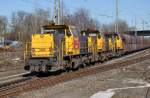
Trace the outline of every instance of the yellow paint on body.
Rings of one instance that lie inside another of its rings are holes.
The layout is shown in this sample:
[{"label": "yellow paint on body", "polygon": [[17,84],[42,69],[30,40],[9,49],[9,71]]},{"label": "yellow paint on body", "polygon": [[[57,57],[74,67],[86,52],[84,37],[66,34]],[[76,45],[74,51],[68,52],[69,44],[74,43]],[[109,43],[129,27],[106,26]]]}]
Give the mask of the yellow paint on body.
[{"label": "yellow paint on body", "polygon": [[100,39],[97,35],[97,52],[100,52],[104,50],[105,43],[105,39],[101,37]]},{"label": "yellow paint on body", "polygon": [[88,52],[94,52],[94,51],[93,42],[94,44],[92,37],[90,35],[88,38]]},{"label": "yellow paint on body", "polygon": [[75,45],[74,40],[74,36],[73,35],[67,36],[66,34],[65,39],[65,44],[64,49],[65,53],[63,54],[68,55],[75,55],[80,54],[80,46],[77,48],[74,47],[74,43]]},{"label": "yellow paint on body", "polygon": [[65,55],[73,55],[74,51],[74,45],[73,47],[74,43],[73,40],[74,42],[73,37],[73,35],[69,36],[65,36],[65,47],[64,52],[65,50]]},{"label": "yellow paint on body", "polygon": [[31,49],[32,57],[53,57],[54,55],[54,38],[53,34],[33,34],[32,37],[31,47],[32,51]]},{"label": "yellow paint on body", "polygon": [[109,50],[113,50],[113,42],[111,38],[108,39],[109,43]]},{"label": "yellow paint on body", "polygon": [[123,42],[121,38],[119,37],[115,39],[116,45],[116,49],[123,49],[124,47],[123,46]]}]

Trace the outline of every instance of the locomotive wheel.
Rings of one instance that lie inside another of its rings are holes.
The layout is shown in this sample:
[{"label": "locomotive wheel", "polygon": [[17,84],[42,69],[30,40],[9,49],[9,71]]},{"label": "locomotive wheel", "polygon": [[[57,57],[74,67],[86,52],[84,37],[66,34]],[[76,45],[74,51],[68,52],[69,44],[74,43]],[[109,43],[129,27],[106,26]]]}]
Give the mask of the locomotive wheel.
[{"label": "locomotive wheel", "polygon": [[66,67],[65,70],[68,74],[70,71],[70,67]]},{"label": "locomotive wheel", "polygon": [[28,65],[26,66],[24,66],[25,71],[26,70],[30,70],[30,66]]},{"label": "locomotive wheel", "polygon": [[51,70],[51,66],[47,65],[45,67],[45,72],[49,72]]},{"label": "locomotive wheel", "polygon": [[81,63],[80,68],[85,68],[86,66],[85,60],[83,63],[82,61],[82,65]]},{"label": "locomotive wheel", "polygon": [[64,66],[64,71],[68,73],[68,71],[69,73],[71,69],[69,65],[71,65],[70,62],[66,62],[66,64]]},{"label": "locomotive wheel", "polygon": [[35,71],[35,66],[31,66],[31,72],[34,73]]},{"label": "locomotive wheel", "polygon": [[72,69],[71,67],[72,71],[75,71],[79,69],[79,62],[77,60],[74,62],[72,62]]},{"label": "locomotive wheel", "polygon": [[112,58],[107,56],[106,55],[105,61],[108,61],[110,59],[108,58]]},{"label": "locomotive wheel", "polygon": [[42,66],[40,64],[38,67],[38,71],[41,72],[42,72]]},{"label": "locomotive wheel", "polygon": [[91,62],[91,58],[88,58],[85,64],[87,65],[85,66],[90,66],[92,61]]}]

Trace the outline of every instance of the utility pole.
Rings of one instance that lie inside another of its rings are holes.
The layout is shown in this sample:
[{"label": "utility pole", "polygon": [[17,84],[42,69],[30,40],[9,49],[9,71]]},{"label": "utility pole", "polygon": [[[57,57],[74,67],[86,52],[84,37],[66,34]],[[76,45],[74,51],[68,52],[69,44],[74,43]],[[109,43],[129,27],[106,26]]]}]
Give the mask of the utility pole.
[{"label": "utility pole", "polygon": [[61,8],[61,20],[63,18],[64,14],[65,5],[64,4],[64,0],[62,0],[61,3],[60,10]]},{"label": "utility pole", "polygon": [[[135,16],[135,32],[136,44],[137,44],[137,30],[136,31],[137,24],[136,19],[137,21],[136,14]],[[137,48],[137,45],[136,45],[135,44],[135,48]]]},{"label": "utility pole", "polygon": [[54,0],[54,21],[56,25],[57,23],[57,0]]},{"label": "utility pole", "polygon": [[142,20],[143,28],[143,32],[145,29],[145,22],[143,18]]},{"label": "utility pole", "polygon": [[118,33],[120,33],[118,31],[119,27],[118,23],[119,11],[119,0],[116,0],[116,13],[115,26],[115,32]]},{"label": "utility pole", "polygon": [[135,14],[135,37],[137,37],[137,18]]},{"label": "utility pole", "polygon": [[144,32],[145,28],[145,21],[142,16],[141,18],[140,16],[140,18],[142,22],[142,29]]},{"label": "utility pole", "polygon": [[[115,13],[116,11],[115,19],[115,33],[119,34],[118,29],[118,22],[119,10],[119,6],[118,8],[119,4],[118,5],[119,1],[120,0],[115,0],[115,4],[116,2],[115,7]],[[112,47],[115,49],[112,49],[116,52],[115,37],[113,34],[112,38],[114,46]]]},{"label": "utility pole", "polygon": [[60,24],[60,11],[61,13],[60,8],[60,0],[55,0],[54,3],[54,21],[56,24]]},{"label": "utility pole", "polygon": [[58,0],[58,24],[60,24],[60,11],[61,13],[60,8],[60,0]]}]

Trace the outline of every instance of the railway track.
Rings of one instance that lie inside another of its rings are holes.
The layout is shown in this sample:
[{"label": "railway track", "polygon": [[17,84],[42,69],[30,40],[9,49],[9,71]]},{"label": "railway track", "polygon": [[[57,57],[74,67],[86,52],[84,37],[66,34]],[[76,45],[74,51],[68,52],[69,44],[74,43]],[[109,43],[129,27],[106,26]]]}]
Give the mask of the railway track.
[{"label": "railway track", "polygon": [[31,77],[25,77],[23,78],[19,78],[19,79],[8,82],[7,82],[0,84],[0,92],[1,92],[14,88],[17,84],[18,83],[31,79]]},{"label": "railway track", "polygon": [[[5,77],[0,78],[0,82],[5,80],[12,79],[12,78],[16,78],[16,77],[22,77],[31,73],[30,72],[25,72],[26,73],[16,74],[17,75],[5,76]],[[0,84],[2,84],[0,83]]]},{"label": "railway track", "polygon": [[113,69],[118,68],[125,66],[128,66],[132,64],[140,62],[144,60],[150,59],[150,53],[142,52],[141,53],[133,55],[134,56],[129,56],[129,58],[128,58],[124,60],[125,59],[115,60],[114,62],[110,62],[109,64],[109,62],[102,64],[101,65],[97,64],[96,65],[92,67],[88,67],[75,72],[65,73],[61,73],[63,74],[57,75],[55,77],[55,75],[47,77],[35,78],[33,78],[29,80],[17,83],[18,84],[13,84],[10,86],[6,86],[9,88],[5,88],[5,87],[1,90],[0,91],[0,98],[5,98],[15,96],[23,92],[32,91],[30,90],[40,89],[41,87],[52,86],[53,86],[59,83],[67,81],[73,79],[89,75],[106,71]]},{"label": "railway track", "polygon": [[20,67],[21,66],[17,67],[13,66],[15,67],[13,68],[12,68],[5,70],[0,70],[0,73],[10,71],[15,70],[19,70],[24,68],[22,66]]},{"label": "railway track", "polygon": [[4,53],[0,53],[0,64],[1,70],[0,68],[0,73],[14,70],[18,70],[23,69],[24,66],[21,66],[19,65],[24,63],[23,56],[22,57],[23,52],[2,52]]},{"label": "railway track", "polygon": [[19,83],[29,80],[33,78],[32,76],[30,77],[23,77],[27,75],[29,76],[30,73],[28,72],[25,73],[14,75],[9,76],[1,78],[0,79],[0,92],[2,92],[13,88]]}]

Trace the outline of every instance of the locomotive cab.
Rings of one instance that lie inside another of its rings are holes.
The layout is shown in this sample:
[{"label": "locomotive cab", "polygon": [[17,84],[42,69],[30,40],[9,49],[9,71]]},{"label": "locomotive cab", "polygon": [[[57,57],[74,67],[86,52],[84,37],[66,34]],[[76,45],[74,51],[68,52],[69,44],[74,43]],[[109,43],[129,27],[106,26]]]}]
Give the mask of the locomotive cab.
[{"label": "locomotive cab", "polygon": [[115,43],[116,49],[117,51],[125,49],[124,48],[124,47],[122,39],[120,35],[116,35],[115,39]]},{"label": "locomotive cab", "polygon": [[78,35],[74,27],[73,26],[61,25],[51,25],[47,26],[45,26],[43,27],[48,30],[45,30],[46,32],[43,33],[46,34],[51,34],[51,33],[46,31],[54,31],[53,32],[54,38],[54,42],[55,52],[55,54],[57,50],[58,51],[61,53],[59,54],[63,59],[63,56],[67,56],[79,54],[79,51],[78,51],[80,47],[79,42]]},{"label": "locomotive cab", "polygon": [[102,33],[98,33],[97,38],[97,48],[96,48],[98,53],[105,51],[105,39]]},{"label": "locomotive cab", "polygon": [[86,31],[82,31],[81,35],[82,34],[83,34],[87,35],[88,39],[87,37],[88,41],[87,40],[88,44],[87,42],[88,46],[87,44],[88,47],[88,52],[91,53],[99,53],[105,50],[104,46],[105,44],[105,39],[103,35],[103,34],[96,30],[88,30]]},{"label": "locomotive cab", "polygon": [[105,33],[106,43],[106,49],[107,51],[111,51],[115,53],[117,53],[119,51],[123,50],[124,48],[123,42],[121,36],[119,34],[115,33]]},{"label": "locomotive cab", "polygon": [[64,49],[63,47],[64,51],[64,56],[72,56],[80,54],[80,43],[78,35],[78,32],[77,32],[75,27],[71,26],[66,30],[65,29],[65,33],[64,42],[62,42],[66,44],[63,45]]}]

